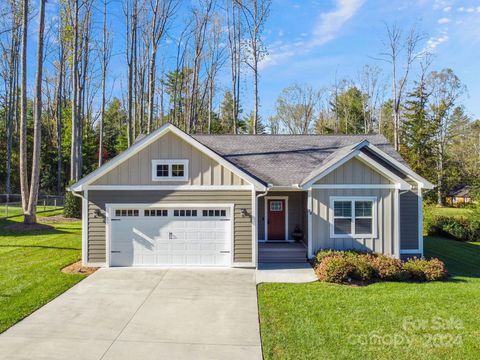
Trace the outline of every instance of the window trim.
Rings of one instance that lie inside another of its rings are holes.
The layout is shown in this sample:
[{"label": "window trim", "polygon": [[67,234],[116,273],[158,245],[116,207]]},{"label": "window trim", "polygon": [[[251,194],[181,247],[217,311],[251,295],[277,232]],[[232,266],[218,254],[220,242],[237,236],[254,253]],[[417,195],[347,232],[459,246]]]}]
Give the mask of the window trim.
[{"label": "window trim", "polygon": [[[189,171],[188,172],[189,166],[189,159],[157,159],[151,161],[152,165],[151,169],[152,181],[188,181]],[[173,165],[184,165],[184,175],[180,177],[176,176],[172,176],[172,169]],[[157,177],[157,165],[168,165],[168,176],[164,177]]]},{"label": "window trim", "polygon": [[[357,239],[366,238],[378,238],[378,228],[377,224],[378,214],[377,208],[378,210],[378,198],[375,196],[330,196],[329,212],[330,234],[330,238],[338,239],[351,238]],[[335,234],[334,227],[334,201],[345,201],[350,202],[351,206],[351,225],[352,233],[348,234]],[[372,201],[372,234],[355,234],[355,202],[359,202],[364,201]]]}]

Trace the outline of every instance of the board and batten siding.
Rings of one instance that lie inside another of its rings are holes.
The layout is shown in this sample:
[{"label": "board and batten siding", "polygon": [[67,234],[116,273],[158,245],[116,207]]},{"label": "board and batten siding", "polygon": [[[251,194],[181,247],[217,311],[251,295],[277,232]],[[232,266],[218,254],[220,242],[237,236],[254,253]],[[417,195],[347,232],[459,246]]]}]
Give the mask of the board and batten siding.
[{"label": "board and batten siding", "polygon": [[[394,243],[394,208],[393,204],[394,198],[392,189],[312,189],[312,212],[313,231],[312,236],[314,252],[320,249],[326,249],[345,250],[349,249],[366,250],[383,253],[389,255],[393,255],[395,250]],[[330,198],[336,196],[345,196],[349,197],[364,196],[372,196],[377,198],[377,225],[378,229],[376,238],[330,238]]]},{"label": "board and batten siding", "polygon": [[[159,139],[137,153],[92,183],[92,185],[249,185],[246,181],[194,147],[173,133],[167,133]],[[152,180],[152,160],[160,160],[162,159],[166,160],[177,159],[185,159],[189,160],[188,181],[156,181]]]},{"label": "board and batten siding", "polygon": [[[234,224],[234,262],[241,263],[252,263],[252,219],[250,214],[252,213],[251,192],[247,191],[157,191],[153,190],[125,191],[90,190],[88,194],[89,205],[88,218],[88,262],[93,263],[104,263],[106,260],[106,234],[105,219],[104,215],[96,216],[96,211],[100,210],[104,213],[106,204],[147,204],[158,203],[183,204],[206,203],[213,204],[217,203],[222,204],[234,204],[234,214],[233,218]],[[245,208],[247,212],[247,216],[242,216],[241,212],[241,208]]]},{"label": "board and batten siding", "polygon": [[[394,234],[393,230],[395,210],[394,205],[394,189],[312,189],[313,229],[313,251],[323,248],[329,248],[339,250],[349,249],[368,250],[393,255],[395,250],[394,243]],[[336,196],[368,196],[377,198],[377,238],[330,238],[330,198]],[[362,161],[354,157],[319,180],[316,184],[328,185],[347,184],[359,185],[364,184],[391,184],[391,181],[382,174]]]}]

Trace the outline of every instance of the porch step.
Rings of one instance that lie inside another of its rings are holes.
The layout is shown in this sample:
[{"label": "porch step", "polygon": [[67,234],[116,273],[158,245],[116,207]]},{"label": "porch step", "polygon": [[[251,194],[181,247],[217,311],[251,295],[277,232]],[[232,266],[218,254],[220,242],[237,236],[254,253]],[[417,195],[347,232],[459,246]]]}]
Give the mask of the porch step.
[{"label": "porch step", "polygon": [[284,262],[291,263],[303,263],[307,261],[307,253],[306,249],[304,245],[300,243],[265,243],[259,244],[258,253],[258,261],[265,263],[280,263]]}]

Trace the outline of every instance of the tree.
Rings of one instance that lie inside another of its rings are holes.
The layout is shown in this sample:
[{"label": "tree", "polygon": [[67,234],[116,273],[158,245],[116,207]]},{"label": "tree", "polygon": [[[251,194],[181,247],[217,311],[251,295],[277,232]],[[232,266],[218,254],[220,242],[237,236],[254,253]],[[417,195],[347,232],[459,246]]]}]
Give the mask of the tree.
[{"label": "tree", "polygon": [[336,114],[339,126],[338,131],[345,134],[354,134],[365,133],[366,129],[364,127],[367,121],[366,121],[365,116],[369,118],[372,117],[367,113],[370,111],[365,111],[364,106],[366,95],[361,92],[356,86],[349,86],[339,94],[336,96],[336,100],[331,104],[333,112]]},{"label": "tree", "polygon": [[100,120],[98,128],[99,136],[99,147],[98,166],[100,167],[103,163],[103,134],[104,130],[103,125],[104,124],[106,95],[105,96],[106,84],[106,80],[107,68],[111,53],[111,44],[109,41],[109,34],[107,31],[107,0],[104,0],[103,17],[103,31],[102,54],[102,84],[101,105],[101,109]]},{"label": "tree", "polygon": [[155,87],[156,79],[156,62],[158,45],[166,30],[168,22],[174,13],[177,3],[173,0],[150,0],[150,9],[152,13],[150,40],[150,47],[151,51],[148,78],[149,89],[148,90],[148,106],[147,129],[148,134],[152,129],[154,110]]},{"label": "tree", "polygon": [[20,115],[20,159],[19,163],[20,181],[20,187],[22,202],[22,209],[25,214],[28,210],[29,188],[28,184],[27,163],[27,85],[27,47],[29,0],[23,0],[22,17],[22,36],[21,45],[22,49],[21,58],[21,92]]},{"label": "tree", "polygon": [[427,81],[427,85],[431,94],[430,110],[434,121],[436,142],[437,146],[436,151],[437,164],[436,168],[437,176],[437,201],[439,205],[443,205],[445,190],[444,184],[445,172],[446,149],[448,144],[452,138],[452,125],[454,118],[452,114],[458,99],[464,93],[465,89],[460,80],[451,69],[442,69],[444,70],[431,72]]},{"label": "tree", "polygon": [[411,168],[419,174],[428,179],[433,179],[436,162],[435,157],[436,140],[435,131],[435,124],[429,110],[429,103],[431,94],[427,91],[426,74],[423,70],[415,89],[409,93],[405,103],[405,120],[403,125],[402,138],[402,144],[400,149],[402,154],[408,162]]},{"label": "tree", "polygon": [[401,113],[407,83],[412,66],[417,59],[425,55],[424,52],[418,50],[422,38],[418,33],[415,27],[412,27],[405,36],[401,28],[395,25],[386,25],[386,40],[384,45],[386,49],[381,55],[381,59],[391,65],[392,96],[393,116],[393,124],[394,146],[396,150],[400,150]]},{"label": "tree", "polygon": [[321,96],[319,92],[315,90],[310,86],[297,84],[295,84],[283,89],[276,102],[276,117],[290,134],[307,134],[311,132],[316,116],[316,112]]},{"label": "tree", "polygon": [[244,16],[249,38],[247,44],[248,51],[246,61],[246,63],[252,71],[254,80],[253,83],[254,101],[253,120],[253,130],[255,135],[259,119],[259,92],[258,88],[259,78],[259,70],[258,66],[263,57],[267,53],[261,37],[262,31],[268,16],[271,3],[271,0],[234,0],[241,8]]}]

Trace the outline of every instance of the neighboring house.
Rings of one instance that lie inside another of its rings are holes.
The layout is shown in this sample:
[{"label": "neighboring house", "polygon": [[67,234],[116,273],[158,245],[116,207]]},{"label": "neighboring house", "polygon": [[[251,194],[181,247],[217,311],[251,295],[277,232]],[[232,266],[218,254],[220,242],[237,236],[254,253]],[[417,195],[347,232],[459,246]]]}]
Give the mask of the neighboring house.
[{"label": "neighboring house", "polygon": [[[372,250],[400,258],[423,255],[422,220],[422,189],[432,189],[433,185],[412,171],[381,135],[328,136],[311,135],[188,135],[172,125],[167,124],[137,142],[127,150],[76,183],[69,188],[83,199],[83,264],[99,266],[140,266],[179,265],[256,267],[259,262],[270,260],[259,248],[282,253],[282,261],[302,254],[311,258],[320,248]],[[292,241],[294,230],[297,238],[303,232],[303,239],[299,244]],[[267,247],[273,242],[277,246]]]},{"label": "neighboring house", "polygon": [[466,185],[462,185],[449,192],[446,198],[447,203],[451,206],[460,206],[471,202],[472,201],[471,194],[471,190],[470,186]]}]

